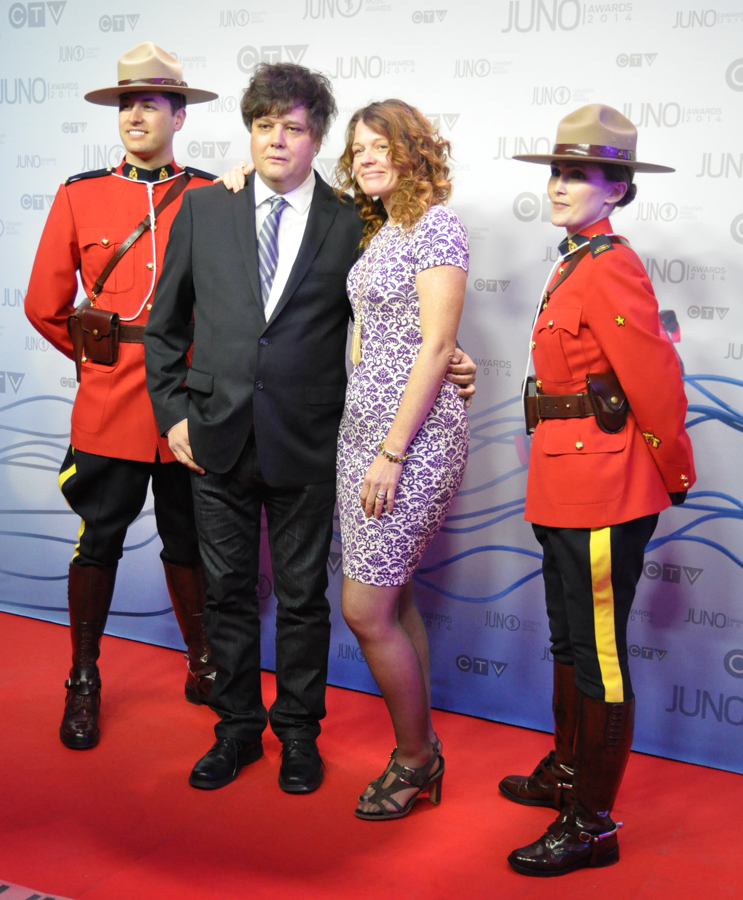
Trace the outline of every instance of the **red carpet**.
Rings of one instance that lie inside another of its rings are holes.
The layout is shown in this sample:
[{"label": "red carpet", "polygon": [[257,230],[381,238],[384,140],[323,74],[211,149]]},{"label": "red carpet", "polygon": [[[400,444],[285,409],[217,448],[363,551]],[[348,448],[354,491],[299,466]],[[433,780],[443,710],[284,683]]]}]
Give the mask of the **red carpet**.
[{"label": "red carpet", "polygon": [[[511,871],[504,859],[509,851],[536,838],[555,814],[508,803],[496,790],[500,776],[529,769],[550,746],[547,735],[448,713],[434,714],[448,764],[440,807],[421,800],[411,815],[397,822],[367,823],[353,817],[354,797],[383,767],[394,740],[381,699],[331,687],[320,748],[327,765],[325,784],[311,796],[286,796],[277,786],[280,745],[269,732],[265,737],[266,757],[245,769],[234,784],[213,793],[194,790],[186,782],[191,766],[213,743],[213,713],[182,700],[184,662],[179,653],[110,637],[103,637],[103,740],[94,751],[67,751],[57,738],[68,658],[68,630],[60,626],[0,613],[4,652],[2,704],[2,840],[0,844],[0,879],[30,887],[41,897],[57,894],[76,900],[331,900],[335,898],[402,900],[550,898],[560,894],[606,900],[651,900],[743,897],[738,821],[743,802],[743,778],[734,774],[633,754],[614,815],[627,823],[620,836],[622,859],[614,868],[581,871],[557,880],[525,878]],[[264,674],[265,699],[270,702],[274,678]]]}]

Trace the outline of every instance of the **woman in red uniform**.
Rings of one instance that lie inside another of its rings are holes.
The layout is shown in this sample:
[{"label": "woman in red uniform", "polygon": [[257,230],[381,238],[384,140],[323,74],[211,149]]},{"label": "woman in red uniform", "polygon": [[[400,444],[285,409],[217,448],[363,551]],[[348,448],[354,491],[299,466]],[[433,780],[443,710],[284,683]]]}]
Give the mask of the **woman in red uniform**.
[{"label": "woman in red uniform", "polygon": [[531,339],[536,380],[524,405],[535,427],[531,451],[525,514],[544,550],[543,572],[554,662],[555,747],[530,776],[509,776],[499,783],[502,794],[517,803],[558,808],[560,815],[539,840],[510,854],[509,864],[524,875],[558,876],[582,867],[611,865],[618,860],[617,827],[610,816],[630,752],[634,705],[627,654],[627,622],[646,549],[662,509],[683,501],[695,478],[691,444],[684,426],[687,404],[674,348],[662,334],[655,295],[643,265],[626,240],[615,235],[609,217],[615,206],[626,206],[635,197],[634,173],[674,171],[635,160],[636,128],[613,108],[595,104],[576,110],[559,123],[554,153],[513,158],[552,166],[547,190],[552,204],[552,223],[567,230],[559,261],[541,300]]}]

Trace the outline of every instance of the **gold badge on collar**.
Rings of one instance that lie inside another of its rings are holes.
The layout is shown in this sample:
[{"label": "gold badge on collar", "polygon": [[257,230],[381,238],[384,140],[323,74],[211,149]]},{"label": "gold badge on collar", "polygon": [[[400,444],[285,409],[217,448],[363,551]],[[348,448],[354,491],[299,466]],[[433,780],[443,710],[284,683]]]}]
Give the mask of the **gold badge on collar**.
[{"label": "gold badge on collar", "polygon": [[645,439],[647,443],[655,449],[657,449],[661,443],[661,439],[657,437],[651,432],[643,432],[642,435]]},{"label": "gold badge on collar", "polygon": [[134,180],[138,180],[138,174],[136,168],[132,166],[128,175],[129,178]]},{"label": "gold badge on collar", "polygon": [[164,180],[170,177],[165,167],[162,167],[159,174],[159,180]]},{"label": "gold badge on collar", "polygon": [[569,238],[568,241],[568,250],[569,252],[573,252],[577,250],[578,249],[578,245],[571,239],[573,238]]},{"label": "gold badge on collar", "polygon": [[626,319],[620,315],[618,315],[614,320],[619,327],[625,326]]}]

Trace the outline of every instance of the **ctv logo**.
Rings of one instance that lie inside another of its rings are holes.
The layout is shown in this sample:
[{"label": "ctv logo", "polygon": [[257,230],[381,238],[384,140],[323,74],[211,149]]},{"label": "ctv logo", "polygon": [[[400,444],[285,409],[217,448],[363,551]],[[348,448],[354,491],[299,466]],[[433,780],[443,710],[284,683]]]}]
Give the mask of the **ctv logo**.
[{"label": "ctv logo", "polygon": [[112,16],[106,15],[102,16],[99,21],[99,27],[102,32],[124,32],[128,23],[129,30],[135,30],[140,14],[117,14]]},{"label": "ctv logo", "polygon": [[211,159],[216,158],[216,153],[218,150],[220,158],[224,158],[231,145],[231,141],[207,141],[201,142],[197,141],[193,141],[189,143],[187,150],[189,156],[194,159],[197,158]]},{"label": "ctv logo", "polygon": [[291,63],[300,64],[306,53],[309,45],[265,45],[258,47],[248,45],[240,49],[237,56],[237,65],[241,72],[248,74],[252,74],[255,68],[260,62],[275,63],[286,61]]},{"label": "ctv logo", "polygon": [[472,657],[462,654],[456,657],[456,665],[460,672],[467,673],[471,672],[476,675],[489,676],[491,668],[499,679],[507,667],[508,663],[490,660],[483,658]]},{"label": "ctv logo", "polygon": [[6,371],[4,372],[0,371],[0,393],[6,393],[6,386],[12,387],[13,393],[17,394],[25,376],[25,373],[10,372]]},{"label": "ctv logo", "polygon": [[415,11],[412,15],[412,20],[414,24],[433,24],[437,22],[442,22],[446,16],[448,10],[427,10],[423,11]]},{"label": "ctv logo", "polygon": [[723,319],[729,310],[728,308],[705,306],[700,307],[696,305],[692,305],[687,310],[688,316],[693,319],[700,319],[710,320],[714,319],[715,311],[720,319]]},{"label": "ctv logo", "polygon": [[475,279],[474,286],[475,290],[479,292],[486,291],[486,292],[495,293],[499,291],[505,292],[511,283],[510,280],[484,279]]},{"label": "ctv logo", "polygon": [[669,651],[648,647],[641,647],[637,645],[630,645],[628,648],[628,652],[631,657],[651,660],[655,659],[659,660],[663,660]]},{"label": "ctv logo", "polygon": [[66,5],[66,0],[48,0],[48,2],[15,3],[10,7],[8,16],[11,26],[17,29],[25,27],[33,28],[46,27],[46,11],[48,10],[55,24],[57,26]]},{"label": "ctv logo", "polygon": [[643,566],[643,575],[651,580],[656,580],[661,579],[665,582],[676,583],[680,583],[682,571],[691,585],[695,584],[704,570],[700,568],[696,568],[688,566],[681,566],[673,564],[662,564],[648,559]]},{"label": "ctv logo", "polygon": [[51,195],[33,194],[35,195],[24,194],[21,198],[21,205],[24,210],[37,210],[42,211],[46,208],[50,208],[55,196]]},{"label": "ctv logo", "polygon": [[447,130],[451,131],[457,123],[461,113],[426,113],[425,115],[437,131],[441,128],[442,123]]},{"label": "ctv logo", "polygon": [[622,53],[617,56],[616,62],[617,66],[622,68],[629,67],[642,67],[643,65],[652,66],[657,57],[657,53]]}]

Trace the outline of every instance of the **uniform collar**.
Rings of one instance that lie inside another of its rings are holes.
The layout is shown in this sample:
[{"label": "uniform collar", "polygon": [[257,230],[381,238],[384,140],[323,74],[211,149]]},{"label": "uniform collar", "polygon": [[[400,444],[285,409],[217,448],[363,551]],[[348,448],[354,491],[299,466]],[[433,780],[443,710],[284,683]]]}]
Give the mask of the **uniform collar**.
[{"label": "uniform collar", "polygon": [[147,169],[141,166],[136,166],[128,163],[124,160],[117,169],[117,173],[128,179],[133,181],[156,182],[166,180],[172,178],[181,170],[173,161],[173,163],[153,169]]},{"label": "uniform collar", "polygon": [[610,221],[607,217],[590,225],[571,237],[566,237],[558,246],[559,253],[564,257],[571,254],[583,246],[589,243],[591,238],[600,235],[613,233]]}]

